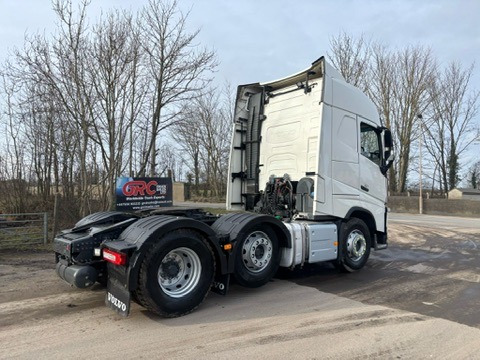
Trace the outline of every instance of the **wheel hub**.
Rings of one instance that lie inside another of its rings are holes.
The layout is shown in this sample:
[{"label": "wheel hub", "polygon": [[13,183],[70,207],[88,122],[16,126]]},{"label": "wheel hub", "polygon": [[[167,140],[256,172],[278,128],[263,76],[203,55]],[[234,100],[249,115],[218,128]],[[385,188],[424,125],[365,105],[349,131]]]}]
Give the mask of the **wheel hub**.
[{"label": "wheel hub", "polygon": [[358,261],[362,258],[365,253],[367,249],[366,240],[362,232],[358,230],[353,230],[349,235],[347,239],[347,252],[350,259],[354,261]]},{"label": "wheel hub", "polygon": [[169,261],[164,264],[163,262],[162,265],[162,276],[163,276],[168,279],[172,279],[176,277],[179,273],[180,271],[180,264],[174,261]]},{"label": "wheel hub", "polygon": [[159,267],[157,276],[159,285],[166,294],[172,297],[177,298],[182,297],[194,290],[200,279],[202,268],[200,259],[196,252],[189,248],[182,247],[170,251],[162,260]]},{"label": "wheel hub", "polygon": [[249,235],[244,242],[242,248],[242,259],[246,267],[252,272],[259,272],[265,269],[271,260],[273,252],[273,248],[272,243],[267,234],[261,231],[255,231]]},{"label": "wheel hub", "polygon": [[263,256],[265,252],[265,247],[263,246],[257,246],[257,248],[255,250],[255,255],[256,259],[261,259]]}]

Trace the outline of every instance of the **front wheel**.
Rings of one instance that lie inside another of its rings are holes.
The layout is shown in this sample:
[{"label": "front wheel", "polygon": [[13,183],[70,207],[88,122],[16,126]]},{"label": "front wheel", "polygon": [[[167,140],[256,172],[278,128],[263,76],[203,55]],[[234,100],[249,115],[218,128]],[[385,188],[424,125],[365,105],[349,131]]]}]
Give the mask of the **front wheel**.
[{"label": "front wheel", "polygon": [[142,263],[139,276],[139,284],[135,295],[141,304],[149,310],[163,317],[178,317],[189,313],[198,307],[207,296],[213,280],[215,269],[214,255],[209,245],[204,238],[194,231],[186,230],[178,230],[169,233],[163,237],[150,249]]},{"label": "front wheel", "polygon": [[238,240],[235,261],[235,266],[234,277],[239,284],[246,287],[254,288],[259,287],[267,283],[275,274],[278,269],[280,262],[280,251],[278,239],[274,231],[268,227],[255,226],[248,230],[242,238]]},{"label": "front wheel", "polygon": [[353,272],[361,269],[366,263],[369,257],[371,246],[371,237],[369,229],[363,221],[357,218],[353,218],[342,224],[341,232],[342,236],[340,240],[340,244],[342,247],[340,263],[341,269],[347,272]]}]

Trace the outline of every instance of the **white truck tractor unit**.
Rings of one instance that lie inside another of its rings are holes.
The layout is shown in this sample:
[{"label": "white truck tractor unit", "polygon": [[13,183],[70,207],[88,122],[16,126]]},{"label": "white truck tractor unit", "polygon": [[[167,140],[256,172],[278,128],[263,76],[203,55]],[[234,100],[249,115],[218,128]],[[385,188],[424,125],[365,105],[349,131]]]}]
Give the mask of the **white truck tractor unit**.
[{"label": "white truck tractor unit", "polygon": [[390,131],[382,126],[375,106],[359,89],[345,82],[342,76],[321,57],[310,68],[286,78],[266,83],[239,86],[236,104],[236,119],[231,150],[230,167],[231,181],[228,185],[227,209],[244,210],[271,215],[283,220],[289,231],[292,241],[292,248],[282,248],[281,266],[294,266],[299,264],[340,259],[346,270],[356,270],[362,267],[367,260],[371,246],[377,249],[386,247],[386,211],[387,181],[385,175],[392,161],[392,144]]},{"label": "white truck tractor unit", "polygon": [[211,290],[223,294],[227,292],[231,275],[241,286],[260,287],[272,279],[279,267],[293,268],[308,263],[331,261],[347,272],[360,270],[368,260],[371,248],[377,250],[387,248],[386,173],[393,160],[392,139],[390,131],[382,125],[374,105],[359,89],[347,83],[340,74],[321,57],[306,70],[276,81],[239,86],[236,100],[226,205],[228,210],[239,211],[220,216],[214,216],[200,209],[174,207],[131,213],[111,211],[92,214],[79,221],[74,228],[62,231],[54,240],[58,275],[70,284],[82,288],[89,287],[97,281],[107,285],[106,304],[122,315],[129,315],[131,299],[157,314],[167,317],[181,316],[196,309]]}]

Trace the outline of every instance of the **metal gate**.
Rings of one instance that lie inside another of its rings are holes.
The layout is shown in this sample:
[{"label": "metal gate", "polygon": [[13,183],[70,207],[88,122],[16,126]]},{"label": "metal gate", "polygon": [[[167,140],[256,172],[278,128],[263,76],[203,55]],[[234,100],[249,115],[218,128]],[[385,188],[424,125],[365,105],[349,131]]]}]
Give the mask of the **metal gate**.
[{"label": "metal gate", "polygon": [[22,213],[20,214],[0,214],[0,249],[11,248],[21,248],[33,244],[46,244],[48,240],[48,213]]}]

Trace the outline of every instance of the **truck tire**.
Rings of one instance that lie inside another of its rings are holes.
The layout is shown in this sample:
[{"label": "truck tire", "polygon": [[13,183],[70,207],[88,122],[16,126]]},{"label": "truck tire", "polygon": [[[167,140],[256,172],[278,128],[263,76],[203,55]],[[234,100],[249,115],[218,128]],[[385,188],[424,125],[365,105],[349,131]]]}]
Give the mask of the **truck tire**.
[{"label": "truck tire", "polygon": [[150,311],[164,317],[178,317],[190,313],[200,305],[207,296],[213,281],[215,270],[215,259],[211,248],[205,239],[195,231],[185,229],[181,229],[167,233],[149,249],[143,261],[140,269],[138,287],[134,295],[141,304]]},{"label": "truck tire", "polygon": [[259,287],[270,281],[277,271],[280,263],[280,251],[278,238],[273,230],[267,226],[256,225],[250,229],[238,240],[235,261],[234,277],[239,284],[246,287],[253,288]]},{"label": "truck tire", "polygon": [[342,248],[341,251],[342,257],[339,264],[341,270],[348,272],[354,272],[361,269],[366,263],[369,257],[371,246],[371,237],[369,229],[363,221],[357,218],[352,218],[341,224],[341,230],[342,238],[340,239]]}]

